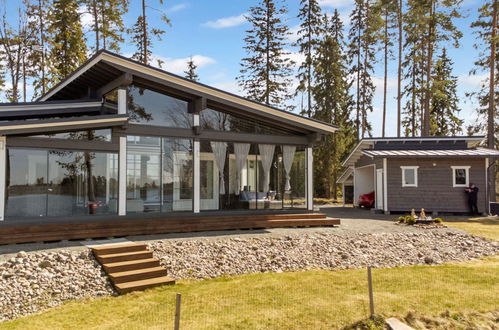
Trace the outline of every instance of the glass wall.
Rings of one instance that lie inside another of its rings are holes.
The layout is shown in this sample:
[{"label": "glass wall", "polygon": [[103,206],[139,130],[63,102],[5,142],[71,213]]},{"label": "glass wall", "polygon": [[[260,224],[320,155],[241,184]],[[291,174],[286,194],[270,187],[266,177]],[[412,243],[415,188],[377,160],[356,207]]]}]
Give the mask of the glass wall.
[{"label": "glass wall", "polygon": [[131,123],[158,126],[182,128],[192,128],[192,115],[188,113],[188,102],[148,89],[137,86],[130,86],[128,96],[128,112]]},{"label": "glass wall", "polygon": [[117,213],[117,154],[109,153],[44,150],[8,148],[7,183],[7,200],[6,213],[7,217],[62,216]]},{"label": "glass wall", "polygon": [[200,165],[201,197],[200,205],[202,210],[247,209],[275,209],[302,207],[306,207],[305,192],[305,175],[304,148],[267,144],[236,143],[219,141],[201,141]]},{"label": "glass wall", "polygon": [[138,136],[127,136],[127,212],[152,212],[187,211],[192,210],[193,171],[192,164],[192,140],[188,139],[167,138]]}]

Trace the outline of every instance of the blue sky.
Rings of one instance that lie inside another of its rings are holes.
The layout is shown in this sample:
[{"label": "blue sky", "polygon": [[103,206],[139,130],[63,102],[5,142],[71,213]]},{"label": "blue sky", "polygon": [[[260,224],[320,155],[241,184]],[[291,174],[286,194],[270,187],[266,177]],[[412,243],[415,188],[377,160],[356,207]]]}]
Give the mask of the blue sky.
[{"label": "blue sky", "polygon": [[[164,27],[166,33],[162,41],[155,41],[153,49],[154,56],[166,62],[164,69],[181,75],[187,59],[192,55],[199,67],[198,71],[201,82],[238,94],[242,94],[237,85],[235,78],[239,73],[240,68],[239,63],[241,58],[245,56],[243,48],[243,40],[248,24],[243,18],[249,7],[255,4],[257,0],[249,1],[219,0],[215,1],[197,0],[168,0],[161,6],[158,0],[148,0],[149,6],[165,11],[172,22],[171,28],[161,23],[159,13],[155,10],[149,9],[151,24]],[[449,54],[454,62],[454,74],[459,77],[459,89],[460,105],[462,109],[461,116],[469,123],[474,121],[474,103],[463,94],[478,89],[485,74],[470,77],[468,73],[472,68],[477,52],[473,47],[475,38],[469,26],[476,17],[481,0],[464,0],[462,8],[466,17],[455,22],[464,35],[459,49],[453,49],[449,46]],[[396,64],[393,60],[389,65],[387,136],[396,135]],[[373,124],[373,136],[381,135],[382,83],[382,64],[378,63],[374,79],[377,88],[374,102],[375,110],[370,116],[370,120]],[[321,0],[321,5],[326,12],[332,12],[336,7],[344,19],[348,30],[348,17],[353,7],[353,0]],[[287,22],[292,31],[296,31],[299,0],[286,1],[289,10]],[[130,11],[125,17],[126,26],[131,27],[139,14],[141,1],[131,1]],[[130,44],[125,44],[122,49],[123,55],[129,55],[134,51]],[[301,58],[293,47],[289,47],[293,59],[298,62]],[[85,24],[92,18],[84,14],[81,18]],[[88,33],[89,42],[93,42],[93,35]]]}]

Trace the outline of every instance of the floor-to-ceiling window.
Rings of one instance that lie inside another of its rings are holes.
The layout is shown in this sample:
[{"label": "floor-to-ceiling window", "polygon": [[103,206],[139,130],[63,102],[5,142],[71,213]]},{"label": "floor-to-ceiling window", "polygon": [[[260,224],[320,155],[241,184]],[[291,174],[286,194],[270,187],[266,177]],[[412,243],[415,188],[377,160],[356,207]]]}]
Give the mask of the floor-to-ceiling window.
[{"label": "floor-to-ceiling window", "polygon": [[192,188],[193,180],[192,157],[192,140],[188,139],[168,138],[141,136],[127,136],[127,212],[152,212],[187,211],[192,210]]},{"label": "floor-to-ceiling window", "polygon": [[7,180],[7,198],[6,213],[7,217],[23,217],[64,216],[117,213],[117,154],[113,153],[82,151],[52,150],[9,148],[8,153]]}]

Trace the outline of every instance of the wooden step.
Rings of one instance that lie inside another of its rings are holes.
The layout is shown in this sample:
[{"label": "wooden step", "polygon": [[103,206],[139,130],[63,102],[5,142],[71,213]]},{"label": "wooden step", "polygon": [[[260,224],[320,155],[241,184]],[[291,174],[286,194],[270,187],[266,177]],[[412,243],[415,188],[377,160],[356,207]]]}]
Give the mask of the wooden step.
[{"label": "wooden step", "polygon": [[163,277],[167,275],[167,271],[164,267],[158,266],[158,267],[138,269],[134,270],[113,273],[109,273],[109,277],[114,284],[118,284],[128,282],[138,281],[148,279],[159,277]]},{"label": "wooden step", "polygon": [[152,258],[154,254],[150,251],[145,250],[147,251],[141,251],[129,252],[113,254],[109,254],[97,256],[97,260],[103,264],[113,263],[118,262],[136,260]]},{"label": "wooden step", "polygon": [[142,269],[150,268],[159,266],[161,264],[157,258],[148,258],[144,259],[127,261],[111,263],[104,263],[103,266],[104,270],[108,273],[114,273]]},{"label": "wooden step", "polygon": [[136,281],[129,282],[116,284],[115,286],[117,290],[120,294],[127,293],[132,291],[143,290],[153,287],[161,285],[170,284],[175,284],[175,280],[171,278],[166,276],[161,276],[163,277],[158,277],[144,280]]},{"label": "wooden step", "polygon": [[129,252],[146,251],[148,246],[145,244],[139,244],[131,242],[129,243],[122,243],[106,245],[92,247],[95,256],[99,256],[109,254],[116,254]]}]

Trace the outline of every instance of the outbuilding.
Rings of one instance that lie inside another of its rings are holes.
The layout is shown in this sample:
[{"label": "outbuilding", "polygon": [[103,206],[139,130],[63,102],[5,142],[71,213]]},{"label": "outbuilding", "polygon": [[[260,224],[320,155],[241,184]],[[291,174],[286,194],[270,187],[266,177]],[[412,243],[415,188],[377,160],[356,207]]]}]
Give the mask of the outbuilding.
[{"label": "outbuilding", "polygon": [[499,151],[480,147],[484,136],[454,136],[452,137],[419,137],[397,138],[370,138],[361,140],[344,162],[345,171],[338,181],[344,185],[344,189],[353,186],[353,205],[358,206],[360,195],[375,193],[374,209],[388,213],[409,212],[413,209],[418,210],[424,208],[427,213],[468,213],[466,188],[472,183],[478,187],[478,208],[480,213],[489,213],[491,201],[495,201],[495,192],[490,192],[491,181],[496,179],[487,177],[489,168],[499,156]]}]

